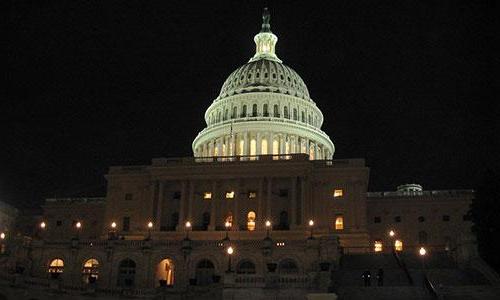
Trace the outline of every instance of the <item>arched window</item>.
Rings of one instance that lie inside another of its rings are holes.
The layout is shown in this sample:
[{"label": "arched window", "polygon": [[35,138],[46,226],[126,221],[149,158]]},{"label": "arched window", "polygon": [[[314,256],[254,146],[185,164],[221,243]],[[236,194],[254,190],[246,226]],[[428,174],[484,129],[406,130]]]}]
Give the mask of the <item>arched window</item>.
[{"label": "arched window", "polygon": [[255,225],[256,215],[254,211],[250,211],[247,216],[247,230],[251,231],[255,230]]},{"label": "arched window", "polygon": [[274,140],[273,143],[273,152],[272,154],[276,155],[280,154],[279,151],[279,144],[278,140]]},{"label": "arched window", "polygon": [[241,116],[242,117],[246,117],[247,115],[247,106],[245,105],[243,105]]},{"label": "arched window", "polygon": [[238,274],[254,274],[256,273],[256,269],[255,265],[252,261],[248,260],[243,260],[239,262],[236,269]]},{"label": "arched window", "polygon": [[262,139],[261,142],[261,154],[263,155],[267,155],[268,153],[268,144],[267,139]]},{"label": "arched window", "polygon": [[403,251],[403,242],[400,240],[395,240],[394,247],[396,252],[397,251]]},{"label": "arched window", "polygon": [[279,217],[279,221],[278,228],[276,229],[281,230],[289,230],[288,213],[285,211],[281,211]]},{"label": "arched window", "polygon": [[302,110],[301,115],[301,121],[304,122],[305,122],[305,114]]},{"label": "arched window", "polygon": [[225,110],[223,118],[224,121],[228,119],[228,109],[225,109]]},{"label": "arched window", "polygon": [[157,265],[156,274],[157,282],[157,286],[173,286],[174,284],[174,264],[172,260],[170,259],[164,259]]},{"label": "arched window", "polygon": [[252,109],[252,116],[255,117],[257,116],[257,104],[253,104]]},{"label": "arched window", "polygon": [[54,259],[50,262],[48,270],[49,273],[54,273],[59,274],[64,272],[64,262],[62,259],[58,258],[57,258],[55,259]]},{"label": "arched window", "polygon": [[293,111],[293,120],[297,120],[297,109],[294,108]]},{"label": "arched window", "polygon": [[221,113],[219,110],[217,113],[217,122],[220,122],[221,117]]},{"label": "arched window", "polygon": [[284,117],[288,119],[289,119],[288,107],[286,105],[284,108]]},{"label": "arched window", "polygon": [[99,266],[99,262],[96,259],[92,258],[84,262],[83,268],[82,271],[82,276],[83,282],[88,283],[94,282],[98,277],[99,269],[98,271]]},{"label": "arched window", "polygon": [[229,211],[225,219],[225,223],[229,223],[230,228],[232,226],[233,218],[231,211],[230,213]]},{"label": "arched window", "polygon": [[290,259],[284,259],[279,262],[279,264],[278,269],[280,274],[291,274],[298,273],[298,269],[297,265],[294,260]]},{"label": "arched window", "polygon": [[424,231],[420,231],[418,234],[419,245],[420,244],[427,244],[428,238],[428,234]]},{"label": "arched window", "polygon": [[343,230],[344,228],[344,224],[343,215],[337,215],[335,221],[335,229],[338,230]]},{"label": "arched window", "polygon": [[312,124],[312,118],[310,114],[308,117],[308,122],[311,126]]},{"label": "arched window", "polygon": [[268,115],[269,117],[268,104],[264,104],[263,107],[263,116],[267,117]]},{"label": "arched window", "polygon": [[134,286],[135,282],[136,264],[133,260],[127,258],[127,259],[122,260],[119,265],[117,284],[120,287],[130,287]]},{"label": "arched window", "polygon": [[210,213],[206,212],[204,214],[203,212],[202,219],[202,226],[204,230],[207,230],[210,223]]},{"label": "arched window", "polygon": [[273,109],[274,117],[280,117],[279,113],[279,109],[277,104],[275,104]]},{"label": "arched window", "polygon": [[233,117],[233,119],[237,117],[237,107],[235,107],[237,106],[233,107],[233,111],[231,117],[232,119]]},{"label": "arched window", "polygon": [[196,284],[200,286],[210,285],[213,281],[214,270],[214,266],[212,262],[210,260],[204,259],[199,262],[196,266],[195,276],[196,278]]}]

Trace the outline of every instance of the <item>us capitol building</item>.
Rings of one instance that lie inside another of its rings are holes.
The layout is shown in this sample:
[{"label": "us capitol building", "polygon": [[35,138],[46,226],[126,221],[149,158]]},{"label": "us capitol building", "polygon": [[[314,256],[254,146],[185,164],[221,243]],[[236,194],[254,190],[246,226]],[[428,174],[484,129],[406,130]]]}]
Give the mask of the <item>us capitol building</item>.
[{"label": "us capitol building", "polygon": [[306,85],[297,72],[283,63],[276,53],[277,36],[270,29],[269,15],[266,10],[263,15],[262,29],[254,38],[257,50],[248,62],[230,74],[204,116],[207,125],[192,142],[193,157],[153,159],[151,165],[111,167],[107,176],[108,186],[105,198],[47,199],[33,237],[14,237],[5,229],[0,260],[0,299],[117,299],[122,297],[154,299],[311,299],[315,296],[324,299],[424,299],[447,295],[453,299],[454,293],[481,295],[483,300],[498,297],[500,279],[497,274],[478,257],[467,211],[474,195],[472,190],[427,191],[417,184],[405,184],[390,192],[368,192],[369,169],[363,159],[333,159],[335,147],[329,135],[321,130],[324,116],[311,97]]}]

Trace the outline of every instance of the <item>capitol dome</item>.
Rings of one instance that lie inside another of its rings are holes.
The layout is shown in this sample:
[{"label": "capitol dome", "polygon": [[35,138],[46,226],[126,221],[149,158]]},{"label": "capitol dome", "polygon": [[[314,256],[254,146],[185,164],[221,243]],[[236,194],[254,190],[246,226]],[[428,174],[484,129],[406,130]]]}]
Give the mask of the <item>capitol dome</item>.
[{"label": "capitol dome", "polygon": [[224,83],[218,96],[204,114],[207,127],[200,132],[193,142],[193,152],[195,157],[248,156],[252,159],[260,155],[275,155],[277,159],[286,158],[288,154],[301,153],[309,154],[310,159],[331,159],[335,150],[334,146],[328,135],[321,130],[323,115],[310,96],[307,87],[301,77],[291,68],[282,63],[275,53],[275,48],[278,38],[270,31],[269,14],[265,9],[263,16],[262,30],[253,38],[256,44],[256,53],[248,62],[231,73]]}]

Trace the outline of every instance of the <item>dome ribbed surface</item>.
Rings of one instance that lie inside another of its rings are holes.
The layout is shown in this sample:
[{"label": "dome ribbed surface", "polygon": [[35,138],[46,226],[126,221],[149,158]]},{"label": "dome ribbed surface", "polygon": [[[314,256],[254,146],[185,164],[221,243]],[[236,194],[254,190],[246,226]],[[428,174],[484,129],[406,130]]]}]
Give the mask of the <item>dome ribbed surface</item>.
[{"label": "dome ribbed surface", "polygon": [[291,68],[281,63],[265,59],[261,59],[256,61],[250,62],[236,69],[226,80],[223,85],[217,100],[237,94],[256,92],[267,92],[280,93],[305,99],[310,101],[308,89],[300,76]]}]

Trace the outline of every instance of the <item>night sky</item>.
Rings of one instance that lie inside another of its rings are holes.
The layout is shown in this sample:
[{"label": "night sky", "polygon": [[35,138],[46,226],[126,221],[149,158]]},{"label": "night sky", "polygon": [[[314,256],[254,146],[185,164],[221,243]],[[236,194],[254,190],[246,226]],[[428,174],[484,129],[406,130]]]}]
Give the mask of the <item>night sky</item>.
[{"label": "night sky", "polygon": [[331,137],[336,147],[335,158],[365,158],[370,170],[370,190],[394,190],[397,185],[411,182],[420,183],[427,189],[474,188],[487,167],[498,167],[498,126],[494,124],[500,112],[491,92],[493,56],[489,51],[491,39],[497,34],[493,29],[493,4],[452,1],[279,1],[11,1],[7,15],[7,41],[2,49],[7,62],[5,77],[7,88],[2,89],[0,144],[0,199],[21,207],[37,206],[47,197],[105,195],[104,176],[109,166],[127,164],[149,164],[152,158],[166,156],[192,156],[191,143],[199,131],[204,128],[203,113],[216,97],[226,77],[255,54],[253,37],[260,29],[262,7],[269,5],[271,13],[271,29],[278,36],[277,55],[303,78],[313,99],[325,116],[323,130]]}]

